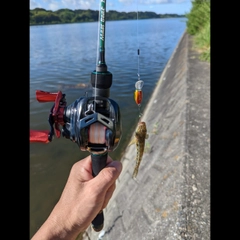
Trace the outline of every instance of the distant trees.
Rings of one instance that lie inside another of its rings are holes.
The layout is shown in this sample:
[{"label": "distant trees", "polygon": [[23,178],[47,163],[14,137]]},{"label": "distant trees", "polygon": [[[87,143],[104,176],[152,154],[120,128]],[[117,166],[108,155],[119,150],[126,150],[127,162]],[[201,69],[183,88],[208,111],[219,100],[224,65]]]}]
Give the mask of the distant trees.
[{"label": "distant trees", "polygon": [[[85,10],[77,9],[79,10],[61,9],[56,11],[46,10],[42,8],[36,8],[30,11],[30,25],[56,24],[61,23],[66,23],[87,22],[91,22],[98,21],[99,14],[99,10]],[[113,10],[109,10],[106,15],[106,20],[121,20],[136,19],[137,17],[136,12],[118,12]],[[159,18],[176,17],[185,17],[185,15],[169,14],[157,14],[154,12],[138,12],[138,18],[141,19]]]},{"label": "distant trees", "polygon": [[52,24],[61,23],[61,20],[58,14],[51,11],[46,11],[45,9],[39,8],[37,8],[33,10],[35,11],[31,11],[30,9],[30,25],[35,24]]},{"label": "distant trees", "polygon": [[59,9],[61,10],[57,10],[55,13],[59,16],[61,22],[70,23],[71,23],[73,18],[74,18],[75,14],[74,11],[73,11],[69,9]]}]

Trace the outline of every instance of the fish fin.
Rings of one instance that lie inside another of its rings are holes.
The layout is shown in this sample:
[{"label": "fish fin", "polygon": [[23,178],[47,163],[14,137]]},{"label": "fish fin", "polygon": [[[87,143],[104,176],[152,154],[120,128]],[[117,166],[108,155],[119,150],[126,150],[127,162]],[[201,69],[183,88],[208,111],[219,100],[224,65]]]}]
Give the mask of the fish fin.
[{"label": "fish fin", "polygon": [[136,143],[136,139],[134,137],[128,145],[129,146]]}]

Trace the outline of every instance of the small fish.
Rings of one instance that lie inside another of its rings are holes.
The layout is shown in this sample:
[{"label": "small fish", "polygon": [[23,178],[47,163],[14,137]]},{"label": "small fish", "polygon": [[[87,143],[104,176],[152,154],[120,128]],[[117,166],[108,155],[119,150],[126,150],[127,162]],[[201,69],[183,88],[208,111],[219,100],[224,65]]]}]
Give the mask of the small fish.
[{"label": "small fish", "polygon": [[141,162],[144,151],[145,143],[145,139],[149,138],[148,137],[147,131],[146,124],[145,122],[139,122],[136,130],[135,133],[134,139],[130,142],[128,146],[129,146],[135,143],[136,145],[137,150],[136,163],[134,171],[132,177],[135,178],[136,178],[137,174],[138,174],[138,170]]}]

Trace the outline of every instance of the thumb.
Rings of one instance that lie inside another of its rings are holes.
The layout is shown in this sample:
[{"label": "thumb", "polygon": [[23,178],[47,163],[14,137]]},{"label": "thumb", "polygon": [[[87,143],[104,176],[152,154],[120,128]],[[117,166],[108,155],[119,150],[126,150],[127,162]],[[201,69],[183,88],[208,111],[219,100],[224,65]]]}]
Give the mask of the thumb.
[{"label": "thumb", "polygon": [[107,191],[110,186],[114,183],[119,176],[122,170],[122,163],[119,161],[113,161],[109,163],[108,163],[106,167],[100,171],[98,175],[93,179],[91,180],[95,182],[94,183],[98,192],[103,192]]}]

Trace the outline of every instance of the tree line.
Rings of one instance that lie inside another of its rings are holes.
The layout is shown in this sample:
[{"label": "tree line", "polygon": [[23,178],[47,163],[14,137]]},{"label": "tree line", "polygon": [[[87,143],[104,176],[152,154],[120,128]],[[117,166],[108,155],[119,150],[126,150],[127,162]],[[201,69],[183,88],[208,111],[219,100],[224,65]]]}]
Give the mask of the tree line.
[{"label": "tree line", "polygon": [[[89,22],[93,22],[98,21],[99,14],[99,10],[85,10],[77,9],[79,10],[62,9],[54,11],[50,10],[46,10],[42,8],[36,8],[30,11],[30,25],[56,24],[71,23]],[[106,20],[132,20],[137,19],[137,15],[136,12],[120,12],[113,10],[109,10],[106,15]],[[138,12],[138,20],[139,19],[163,18],[168,18],[185,17],[185,15],[171,14],[159,14],[152,12],[147,11],[145,12]]]}]

